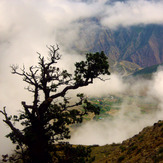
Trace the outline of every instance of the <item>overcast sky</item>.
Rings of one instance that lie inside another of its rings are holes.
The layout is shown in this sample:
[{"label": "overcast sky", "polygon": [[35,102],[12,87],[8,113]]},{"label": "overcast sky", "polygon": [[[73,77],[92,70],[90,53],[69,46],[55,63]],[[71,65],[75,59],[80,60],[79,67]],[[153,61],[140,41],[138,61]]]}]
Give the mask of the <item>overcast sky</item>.
[{"label": "overcast sky", "polygon": [[[81,56],[76,55],[75,51],[72,50],[73,45],[78,42],[82,43],[80,35],[80,28],[92,29],[91,30],[96,29],[97,25],[95,24],[87,24],[87,26],[80,21],[87,18],[97,17],[100,21],[100,26],[108,27],[108,28],[116,30],[119,26],[128,27],[134,25],[144,25],[153,23],[158,24],[163,24],[163,1],[155,0],[133,0],[122,2],[116,1],[115,3],[107,0],[91,0],[86,2],[79,0],[6,0],[0,0],[0,62],[1,60],[0,69],[0,108],[6,106],[9,113],[14,113],[21,108],[20,102],[26,99],[30,101],[31,97],[28,94],[24,93],[24,85],[18,77],[11,75],[9,66],[12,64],[27,65],[35,64],[37,59],[36,51],[46,55],[47,52],[46,45],[55,44],[59,44],[63,56],[63,60],[60,65],[72,70],[73,62],[82,58]],[[0,154],[6,151],[10,148],[5,145],[7,140],[2,138],[8,131],[2,123],[2,117],[0,114],[0,127],[1,125],[0,136],[1,141],[0,148]],[[90,30],[85,31],[90,32]]]}]

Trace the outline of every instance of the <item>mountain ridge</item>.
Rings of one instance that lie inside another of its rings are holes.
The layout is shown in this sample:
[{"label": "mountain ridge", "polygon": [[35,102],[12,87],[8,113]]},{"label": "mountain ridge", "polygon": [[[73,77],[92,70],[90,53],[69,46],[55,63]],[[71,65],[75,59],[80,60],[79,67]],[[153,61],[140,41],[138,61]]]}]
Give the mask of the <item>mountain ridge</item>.
[{"label": "mountain ridge", "polygon": [[[154,25],[156,24],[134,26],[126,28],[122,27],[120,27],[116,30],[112,30],[108,28],[100,26],[100,18],[91,18],[93,19],[85,20],[81,20],[85,24],[81,31],[82,42],[82,46],[80,46],[80,42],[76,44],[77,49],[80,51],[96,52],[97,51],[104,51],[107,56],[114,62],[116,62],[127,61],[138,65],[142,68],[143,68],[163,63],[163,25]],[[91,27],[92,24],[96,25],[96,27]],[[89,25],[90,29],[85,28]]]},{"label": "mountain ridge", "polygon": [[144,128],[143,130],[133,137],[124,141],[120,144],[114,144],[102,146],[92,146],[92,154],[95,158],[94,163],[107,163],[111,162],[120,163],[120,162],[125,163],[133,163],[137,162],[142,163],[146,162],[155,163],[163,163],[163,121],[161,120],[160,120],[152,126]]}]

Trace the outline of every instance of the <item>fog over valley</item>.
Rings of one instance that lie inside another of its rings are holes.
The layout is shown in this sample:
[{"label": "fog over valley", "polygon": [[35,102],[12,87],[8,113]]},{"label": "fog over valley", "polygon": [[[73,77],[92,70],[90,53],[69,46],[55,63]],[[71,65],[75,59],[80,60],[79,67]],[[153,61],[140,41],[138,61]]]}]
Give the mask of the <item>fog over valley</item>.
[{"label": "fog over valley", "polygon": [[[149,126],[158,121],[162,119],[163,109],[163,99],[162,101],[163,94],[162,90],[163,82],[163,70],[161,66],[157,72],[153,74],[152,80],[147,80],[143,79],[137,80],[132,79],[132,83],[128,83],[123,81],[120,77],[114,74],[110,76],[110,80],[105,83],[98,82],[93,85],[89,87],[85,91],[90,97],[94,97],[96,94],[96,97],[109,97],[109,94],[117,96],[125,96],[133,98],[125,98],[119,106],[120,110],[117,111],[113,117],[114,118],[107,117],[97,120],[99,121],[92,120],[82,124],[79,128],[78,126],[75,131],[73,131],[70,141],[73,144],[88,144],[86,145],[96,144],[105,145],[103,144],[119,143],[139,133],[144,127]],[[141,98],[144,104],[148,107],[153,104],[155,104],[155,108],[151,111],[149,107],[149,112],[144,114],[142,113]]]},{"label": "fog over valley", "polygon": [[[73,73],[74,69],[74,63],[83,59],[86,45],[83,35],[92,35],[102,28],[106,28],[115,31],[122,27],[127,29],[133,26],[145,26],[151,24],[163,25],[163,1],[159,0],[127,0],[123,1],[103,0],[89,0],[85,1],[81,0],[23,0],[0,0],[0,84],[0,110],[5,106],[8,114],[18,114],[22,108],[21,101],[25,101],[29,104],[32,103],[32,95],[28,91],[24,89],[27,85],[22,81],[21,77],[11,74],[11,65],[16,64],[21,68],[24,64],[27,71],[29,66],[37,64],[38,52],[42,54],[46,57],[48,50],[46,46],[53,45],[59,45],[59,52],[63,58],[58,62],[58,66],[69,71],[68,72]],[[74,144],[98,144],[102,145],[112,143],[118,143],[140,132],[143,128],[156,122],[162,118],[163,112],[163,68],[160,66],[156,72],[152,74],[151,80],[145,79],[136,79],[132,77],[129,79],[124,80],[120,74],[111,72],[111,75],[103,78],[109,80],[103,81],[98,79],[91,85],[74,92],[70,90],[69,95],[73,97],[75,93],[82,92],[90,98],[94,97],[98,98],[103,97],[132,95],[132,101],[128,101],[128,98],[124,98],[116,114],[113,118],[105,118],[97,121],[93,120],[85,122],[73,130],[71,139],[69,141]],[[3,122],[3,117],[0,113],[0,155],[13,152],[13,144],[4,136],[11,131]],[[156,104],[156,108],[148,113],[143,114],[136,97],[143,97],[146,103],[152,102]],[[94,19],[98,19],[98,23],[95,21],[84,21]],[[81,36],[81,29],[83,31]]]}]

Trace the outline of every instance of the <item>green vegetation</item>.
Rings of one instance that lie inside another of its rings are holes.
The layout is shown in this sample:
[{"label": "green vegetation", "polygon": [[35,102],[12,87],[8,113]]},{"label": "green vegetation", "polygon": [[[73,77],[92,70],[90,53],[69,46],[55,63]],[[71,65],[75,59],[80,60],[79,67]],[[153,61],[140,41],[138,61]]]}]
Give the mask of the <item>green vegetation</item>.
[{"label": "green vegetation", "polygon": [[97,98],[89,98],[88,100],[94,105],[98,107],[100,107],[100,114],[95,116],[94,119],[96,120],[100,120],[105,118],[105,117],[109,118],[110,117],[111,119],[112,115],[109,112],[112,110],[119,110],[120,108],[120,106],[122,102],[122,98],[114,96],[115,95],[110,95],[109,97]]},{"label": "green vegetation", "polygon": [[135,77],[139,76],[138,77],[140,76],[146,78],[151,79],[152,75],[152,73],[156,72],[159,66],[162,66],[163,64],[157,64],[159,65],[155,65],[148,67],[147,67],[141,70],[137,71],[132,75]]},{"label": "green vegetation", "polygon": [[132,154],[130,153],[137,149],[137,146],[135,145],[131,146],[130,146],[127,152],[127,154]]},{"label": "green vegetation", "polygon": [[[104,118],[110,119],[108,118],[112,119],[115,115],[116,116],[118,112],[121,108],[121,105],[124,103],[122,102],[127,102],[126,107],[132,107],[132,105],[136,103],[136,108],[134,109],[139,109],[140,113],[142,114],[146,114],[150,113],[156,109],[158,104],[157,103],[156,101],[155,103],[153,102],[144,100],[147,98],[144,96],[136,96],[124,94],[123,95],[119,94],[117,95],[108,95],[107,97],[103,97],[99,98],[98,97],[88,98],[88,102],[89,101],[95,106],[100,108],[100,114],[94,116],[93,119],[98,121],[99,120],[106,119]],[[90,115],[87,115],[83,117],[85,118],[83,119],[87,120],[91,120],[92,118]],[[125,114],[128,116],[129,112]],[[137,118],[136,116],[135,118]]]},{"label": "green vegetation", "polygon": [[139,141],[143,141],[144,139],[144,135],[140,135],[138,138]]},{"label": "green vegetation", "polygon": [[122,157],[121,155],[118,159],[118,162],[120,162],[124,160],[125,158],[124,154]]},{"label": "green vegetation", "polygon": [[159,150],[158,154],[159,152],[159,154],[163,153],[163,147],[160,147]]},{"label": "green vegetation", "polygon": [[123,152],[127,149],[125,148],[127,147],[123,146],[118,147],[122,150],[120,151]]}]

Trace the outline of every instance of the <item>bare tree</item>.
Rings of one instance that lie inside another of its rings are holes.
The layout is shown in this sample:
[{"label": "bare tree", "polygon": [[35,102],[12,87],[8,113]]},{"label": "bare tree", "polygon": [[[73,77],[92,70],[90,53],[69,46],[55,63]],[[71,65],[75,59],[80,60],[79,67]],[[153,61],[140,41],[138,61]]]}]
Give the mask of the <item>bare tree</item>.
[{"label": "bare tree", "polygon": [[[25,158],[24,161],[35,163],[42,163],[54,162],[52,155],[56,157],[58,161],[60,156],[56,153],[60,146],[53,145],[61,140],[70,138],[70,131],[68,126],[75,123],[81,123],[83,116],[89,112],[94,112],[95,114],[99,114],[99,108],[93,105],[85,98],[83,94],[79,94],[76,96],[80,99],[75,103],[70,103],[70,99],[66,95],[68,91],[77,89],[80,87],[84,87],[90,84],[92,84],[94,79],[97,78],[102,79],[99,75],[108,75],[110,74],[108,70],[109,66],[107,60],[107,58],[103,52],[91,54],[93,53],[86,54],[86,61],[77,62],[75,65],[76,69],[73,75],[67,72],[67,70],[60,70],[60,68],[56,66],[58,61],[61,59],[61,55],[58,52],[60,47],[56,46],[47,47],[49,51],[49,55],[46,60],[39,52],[38,62],[38,66],[30,66],[28,71],[26,71],[25,67],[19,69],[19,67],[15,65],[11,66],[12,74],[15,74],[21,77],[28,85],[27,90],[33,94],[33,104],[28,104],[24,101],[22,101],[22,105],[24,109],[19,116],[16,115],[12,116],[8,116],[5,108],[0,111],[4,116],[4,121],[10,128],[12,132],[8,136],[12,141],[12,142],[17,144],[17,149],[22,151],[22,156],[24,155]],[[18,129],[12,123],[18,120],[24,127],[23,131]],[[84,106],[83,109],[77,109],[75,108],[80,105]],[[56,102],[58,98],[62,98],[62,101]],[[43,94],[43,100],[39,97]]]}]

